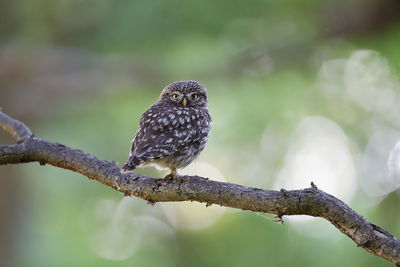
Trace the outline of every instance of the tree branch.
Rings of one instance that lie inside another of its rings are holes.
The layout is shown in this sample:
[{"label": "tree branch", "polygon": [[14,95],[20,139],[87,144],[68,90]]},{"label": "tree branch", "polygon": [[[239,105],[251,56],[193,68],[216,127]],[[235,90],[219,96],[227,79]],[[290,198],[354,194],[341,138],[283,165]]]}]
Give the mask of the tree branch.
[{"label": "tree branch", "polygon": [[17,142],[21,142],[29,138],[33,137],[33,134],[31,130],[23,123],[10,117],[1,111],[1,107],[0,110],[0,128],[1,128],[6,132],[12,136]]},{"label": "tree branch", "polygon": [[0,145],[0,165],[33,162],[38,162],[42,165],[47,164],[81,173],[90,178],[98,181],[130,196],[135,196],[146,200],[151,203],[173,201],[195,201],[246,210],[276,214],[280,218],[285,215],[307,215],[324,218],[329,221],[337,228],[352,239],[358,246],[375,255],[385,259],[400,266],[400,240],[381,228],[369,222],[339,199],[320,190],[314,185],[307,189],[287,191],[283,189],[280,191],[266,190],[210,180],[199,176],[181,176],[174,180],[157,179],[132,173],[126,174],[121,174],[121,169],[113,162],[105,161],[85,152],[57,143],[50,142],[33,137],[31,130],[24,124],[0,112],[0,126],[20,143],[13,145]]}]

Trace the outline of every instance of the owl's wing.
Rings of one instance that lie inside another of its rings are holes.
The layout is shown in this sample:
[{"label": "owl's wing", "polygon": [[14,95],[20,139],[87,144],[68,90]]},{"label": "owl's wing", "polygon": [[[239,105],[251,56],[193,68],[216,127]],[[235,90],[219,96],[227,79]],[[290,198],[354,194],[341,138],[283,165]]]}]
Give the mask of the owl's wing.
[{"label": "owl's wing", "polygon": [[126,164],[122,168],[124,172],[127,172],[133,170],[138,166],[146,162],[147,162],[163,158],[173,154],[178,150],[178,144],[171,142],[172,138],[168,138],[168,133],[157,133],[150,131],[148,135],[140,129],[134,139],[131,147],[130,156]]},{"label": "owl's wing", "polygon": [[176,142],[175,129],[179,127],[178,123],[173,123],[169,115],[171,114],[170,110],[165,110],[159,106],[154,105],[143,114],[140,123],[140,128],[133,139],[130,154],[131,157],[135,157],[140,160],[141,163],[162,158],[172,154],[178,150],[179,142]]},{"label": "owl's wing", "polygon": [[150,130],[144,134],[140,131],[136,136],[133,142],[131,150],[131,157],[136,157],[140,162],[138,165],[145,162],[154,160],[162,158],[170,155],[175,153],[178,149],[178,145],[174,142],[172,137],[170,137],[171,133],[167,131],[161,133],[153,130]]}]

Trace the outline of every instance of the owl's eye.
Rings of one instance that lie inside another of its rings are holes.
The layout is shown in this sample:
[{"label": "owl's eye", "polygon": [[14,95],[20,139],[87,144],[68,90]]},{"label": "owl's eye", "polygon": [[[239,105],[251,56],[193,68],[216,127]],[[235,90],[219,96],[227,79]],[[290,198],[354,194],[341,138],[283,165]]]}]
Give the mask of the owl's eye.
[{"label": "owl's eye", "polygon": [[192,99],[195,100],[199,98],[199,94],[195,93],[194,92],[191,96]]},{"label": "owl's eye", "polygon": [[171,95],[172,99],[177,100],[179,98],[179,94],[175,93],[174,93]]}]

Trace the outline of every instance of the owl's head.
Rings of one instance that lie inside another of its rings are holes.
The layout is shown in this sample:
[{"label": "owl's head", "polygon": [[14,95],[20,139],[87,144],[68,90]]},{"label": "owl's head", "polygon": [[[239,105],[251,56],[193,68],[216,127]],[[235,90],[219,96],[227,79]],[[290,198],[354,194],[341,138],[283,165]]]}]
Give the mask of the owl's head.
[{"label": "owl's head", "polygon": [[165,87],[161,93],[160,100],[169,102],[175,105],[186,107],[207,107],[207,92],[204,86],[198,82],[193,80],[188,80],[186,81],[177,81],[170,84]]}]

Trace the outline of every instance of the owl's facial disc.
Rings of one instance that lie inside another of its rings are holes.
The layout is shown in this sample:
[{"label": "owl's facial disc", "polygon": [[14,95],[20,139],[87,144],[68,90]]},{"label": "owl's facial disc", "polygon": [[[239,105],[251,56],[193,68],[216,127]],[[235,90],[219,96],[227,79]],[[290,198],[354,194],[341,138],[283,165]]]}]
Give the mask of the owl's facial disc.
[{"label": "owl's facial disc", "polygon": [[192,80],[186,81],[180,81],[174,82],[166,86],[163,90],[161,94],[160,99],[181,107],[207,107],[207,94],[206,90],[203,85],[197,82]]}]

